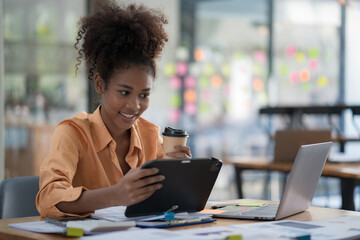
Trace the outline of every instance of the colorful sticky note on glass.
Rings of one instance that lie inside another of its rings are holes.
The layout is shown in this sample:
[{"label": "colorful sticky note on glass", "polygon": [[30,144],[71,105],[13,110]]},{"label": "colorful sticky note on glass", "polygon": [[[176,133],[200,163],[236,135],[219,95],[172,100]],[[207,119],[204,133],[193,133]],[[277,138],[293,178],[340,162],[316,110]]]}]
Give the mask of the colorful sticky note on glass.
[{"label": "colorful sticky note on glass", "polygon": [[224,77],[228,77],[230,76],[231,68],[229,63],[224,63],[221,68],[221,72]]},{"label": "colorful sticky note on glass", "polygon": [[296,52],[296,50],[295,46],[291,45],[289,45],[286,49],[286,55],[290,57],[294,56]]},{"label": "colorful sticky note on glass", "polygon": [[36,27],[36,32],[38,35],[42,35],[43,36],[47,35],[51,33],[51,27],[49,25],[43,24],[41,24]]},{"label": "colorful sticky note on glass", "polygon": [[306,92],[310,90],[310,83],[308,82],[303,82],[301,85],[301,89]]},{"label": "colorful sticky note on glass", "polygon": [[284,64],[282,64],[280,68],[280,71],[283,76],[287,76],[289,71],[288,66]]},{"label": "colorful sticky note on glass", "polygon": [[315,70],[318,68],[318,60],[316,59],[311,59],[309,63],[310,69],[314,71]]},{"label": "colorful sticky note on glass", "polygon": [[208,113],[210,112],[210,108],[209,104],[200,104],[199,109],[199,113],[202,114]]},{"label": "colorful sticky note on glass", "polygon": [[170,110],[169,114],[169,118],[172,123],[177,123],[180,119],[180,110],[178,109],[173,109],[171,110]]},{"label": "colorful sticky note on glass", "polygon": [[237,60],[238,60],[242,59],[244,54],[240,52],[236,52],[235,55],[234,55]]},{"label": "colorful sticky note on glass", "polygon": [[300,72],[300,78],[302,82],[308,82],[310,79],[310,72],[306,69],[302,69]]},{"label": "colorful sticky note on glass", "polygon": [[199,61],[198,62],[206,60],[205,59],[205,52],[202,48],[198,48],[194,50],[194,57],[195,61]]},{"label": "colorful sticky note on glass", "polygon": [[261,75],[263,67],[262,67],[258,64],[254,63],[253,66],[253,74],[256,75]]},{"label": "colorful sticky note on glass", "polygon": [[218,88],[222,86],[223,81],[221,76],[217,75],[215,75],[211,77],[211,84],[214,88]]},{"label": "colorful sticky note on glass", "polygon": [[164,72],[165,76],[170,77],[175,75],[175,64],[170,62],[168,63],[166,63],[164,67]]},{"label": "colorful sticky note on glass", "polygon": [[178,64],[177,62],[176,69],[177,73],[179,76],[183,76],[187,74],[188,68],[188,64],[185,62],[179,62]]},{"label": "colorful sticky note on glass", "polygon": [[319,54],[317,49],[315,48],[311,48],[309,51],[309,56],[312,58],[317,58]]},{"label": "colorful sticky note on glass", "polygon": [[266,53],[262,50],[258,50],[254,52],[254,57],[255,61],[256,61],[261,64],[264,64],[266,60]]},{"label": "colorful sticky note on glass", "polygon": [[189,103],[193,103],[195,102],[197,98],[197,94],[195,90],[191,89],[187,89],[184,93],[184,98],[185,102]]},{"label": "colorful sticky note on glass", "polygon": [[253,88],[255,91],[259,91],[263,89],[264,87],[264,83],[262,79],[258,77],[255,77],[253,80]]},{"label": "colorful sticky note on glass", "polygon": [[208,77],[204,76],[203,76],[201,77],[200,77],[199,81],[199,85],[201,88],[205,88],[209,86],[210,84],[210,79]]},{"label": "colorful sticky note on glass", "polygon": [[172,96],[171,96],[170,100],[171,106],[177,108],[181,106],[181,99],[179,95],[177,94]]},{"label": "colorful sticky note on glass", "polygon": [[303,62],[305,59],[305,54],[302,52],[298,52],[296,55],[296,61],[299,62]]},{"label": "colorful sticky note on glass", "polygon": [[299,79],[299,77],[297,73],[296,72],[292,72],[290,75],[290,79],[291,83],[295,84],[298,83]]},{"label": "colorful sticky note on glass", "polygon": [[177,90],[181,88],[181,79],[178,77],[171,77],[169,80],[169,84],[172,89]]},{"label": "colorful sticky note on glass", "polygon": [[320,76],[317,81],[317,85],[321,88],[325,87],[328,83],[328,80],[326,76]]},{"label": "colorful sticky note on glass", "polygon": [[215,70],[214,66],[212,65],[214,64],[207,63],[209,64],[205,64],[203,71],[205,75],[210,76],[214,74]]},{"label": "colorful sticky note on glass", "polygon": [[197,108],[196,104],[192,103],[185,103],[184,107],[184,111],[188,114],[191,115],[195,115],[197,112]]},{"label": "colorful sticky note on glass", "polygon": [[195,88],[196,86],[196,79],[194,77],[190,76],[186,76],[184,80],[184,84],[186,88]]}]

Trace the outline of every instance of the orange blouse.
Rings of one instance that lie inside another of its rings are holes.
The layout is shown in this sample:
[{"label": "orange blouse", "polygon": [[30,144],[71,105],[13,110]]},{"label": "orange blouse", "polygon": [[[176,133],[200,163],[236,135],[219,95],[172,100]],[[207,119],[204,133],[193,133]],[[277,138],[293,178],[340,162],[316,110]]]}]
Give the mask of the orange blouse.
[{"label": "orange blouse", "polygon": [[[116,143],[111,136],[106,127],[101,117],[99,107],[92,115],[81,111],[73,118],[62,121],[55,130],[49,154],[40,167],[40,189],[36,199],[37,208],[41,216],[46,216],[65,215],[55,205],[63,201],[76,201],[84,190],[101,188],[113,185],[119,181],[124,175],[122,171],[115,151],[116,147]],[[163,158],[162,139],[159,134],[160,128],[140,117],[134,124],[131,129],[130,147],[125,159],[131,168],[136,168],[148,161],[159,158]]]}]

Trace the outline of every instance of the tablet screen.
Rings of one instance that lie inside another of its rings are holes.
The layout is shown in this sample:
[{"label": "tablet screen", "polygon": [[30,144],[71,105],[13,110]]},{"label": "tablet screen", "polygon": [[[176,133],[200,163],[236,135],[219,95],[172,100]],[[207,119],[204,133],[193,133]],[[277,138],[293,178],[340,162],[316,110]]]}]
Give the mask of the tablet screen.
[{"label": "tablet screen", "polygon": [[128,207],[125,212],[126,217],[130,217],[157,214],[164,212],[177,206],[174,212],[194,212],[203,210],[222,166],[221,160],[214,158],[195,158],[193,159],[158,159],[145,163],[141,168],[152,168],[154,167],[159,169],[159,174],[164,175],[166,179],[162,182],[163,187],[155,192],[154,194],[147,199],[141,202]]}]

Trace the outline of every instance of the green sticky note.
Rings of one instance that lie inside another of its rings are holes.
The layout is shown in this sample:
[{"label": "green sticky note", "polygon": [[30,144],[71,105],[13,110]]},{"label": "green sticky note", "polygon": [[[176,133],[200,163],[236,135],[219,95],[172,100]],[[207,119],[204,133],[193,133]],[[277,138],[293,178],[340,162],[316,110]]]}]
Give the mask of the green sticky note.
[{"label": "green sticky note", "polygon": [[69,227],[68,226],[67,231],[65,235],[69,237],[80,237],[84,235],[83,233],[83,229],[81,228],[77,228]]},{"label": "green sticky note", "polygon": [[242,240],[242,238],[243,240],[242,235],[238,234],[236,235],[230,235],[226,237],[226,240]]},{"label": "green sticky note", "polygon": [[265,204],[266,203],[251,202],[247,203],[239,203],[235,205],[238,206],[244,206],[255,207],[259,207]]}]

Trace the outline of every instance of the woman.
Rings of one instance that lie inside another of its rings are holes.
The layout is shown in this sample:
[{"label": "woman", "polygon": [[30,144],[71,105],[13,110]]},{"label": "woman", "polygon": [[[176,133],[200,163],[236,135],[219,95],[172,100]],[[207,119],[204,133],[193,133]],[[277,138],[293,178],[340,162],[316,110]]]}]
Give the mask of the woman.
[{"label": "woman", "polygon": [[[148,108],[149,98],[156,72],[156,59],[159,55],[167,39],[167,35],[163,28],[167,21],[161,12],[141,6],[130,5],[126,8],[121,8],[113,1],[97,1],[97,9],[93,14],[82,19],[80,28],[75,46],[79,54],[77,68],[83,58],[89,67],[89,79],[94,81],[95,90],[101,97],[101,103],[93,114],[81,112],[73,118],[62,121],[57,127],[54,133],[50,153],[41,165],[40,172],[40,190],[37,196],[36,202],[39,213],[43,216],[72,215],[88,215],[97,209],[118,205],[127,206],[143,201],[162,187],[161,182],[165,177],[157,175],[158,169],[140,169],[141,164],[154,159],[163,157],[162,140],[159,133],[160,128],[140,117],[143,112]],[[178,146],[169,156],[181,158],[191,158],[190,147]]]}]

